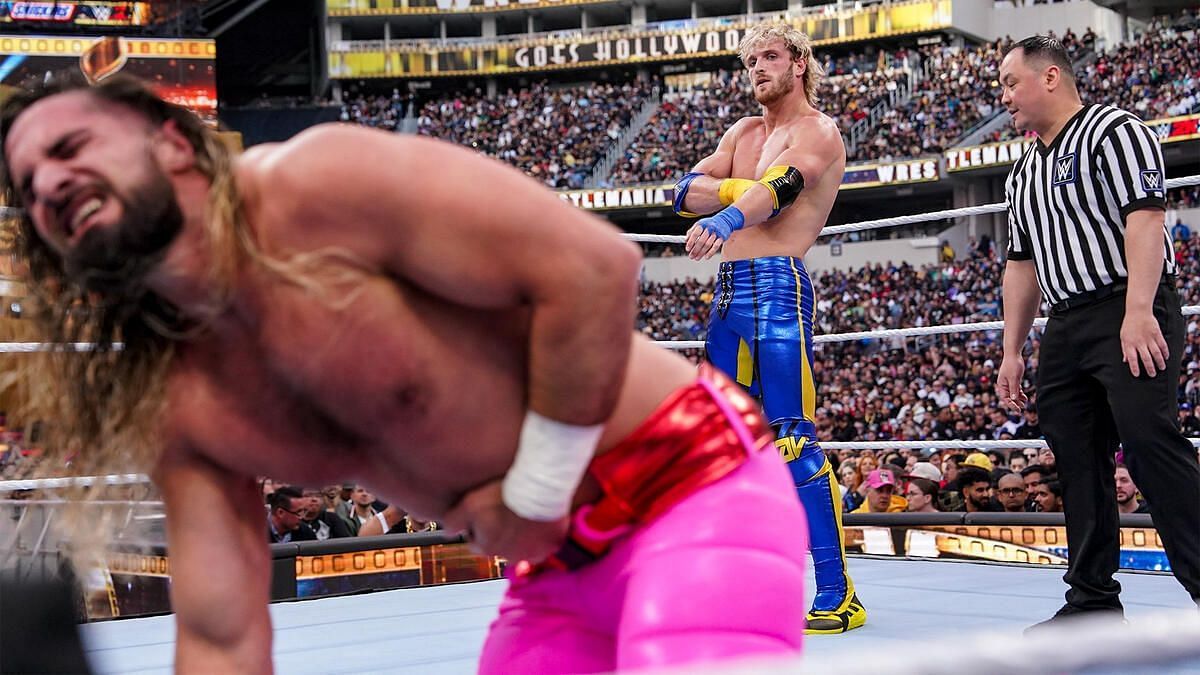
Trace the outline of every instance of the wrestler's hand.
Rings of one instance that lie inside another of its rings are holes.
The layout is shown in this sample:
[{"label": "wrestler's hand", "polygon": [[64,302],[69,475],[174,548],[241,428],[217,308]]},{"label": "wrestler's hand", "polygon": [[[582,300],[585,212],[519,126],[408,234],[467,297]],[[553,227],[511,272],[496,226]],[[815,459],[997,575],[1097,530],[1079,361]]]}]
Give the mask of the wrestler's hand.
[{"label": "wrestler's hand", "polygon": [[1004,357],[997,373],[996,386],[996,395],[1001,405],[1015,412],[1022,412],[1029,399],[1021,387],[1025,367],[1023,358],[1019,356],[1014,358]]},{"label": "wrestler's hand", "polygon": [[688,230],[685,246],[685,250],[691,260],[705,260],[710,258],[722,249],[723,240],[714,232],[705,229],[701,224],[697,223]]},{"label": "wrestler's hand", "polygon": [[1127,311],[1120,330],[1120,337],[1123,359],[1128,366],[1133,377],[1140,377],[1143,363],[1146,375],[1152,378],[1160,371],[1165,370],[1170,351],[1163,336],[1158,322],[1151,311],[1137,312]]},{"label": "wrestler's hand", "polygon": [[729,238],[732,234],[745,226],[745,215],[735,206],[729,206],[710,216],[700,219],[689,231],[685,246],[690,258],[694,260],[703,260],[712,257],[720,248],[723,241]]},{"label": "wrestler's hand", "polygon": [[558,550],[564,541],[568,530],[569,519],[565,517],[555,521],[542,522],[523,519],[515,514],[504,505],[502,498],[502,480],[496,480],[466,494],[445,517],[444,521],[449,529],[467,532],[471,549],[479,554],[504,556],[510,562],[528,561],[532,563],[539,563]]}]

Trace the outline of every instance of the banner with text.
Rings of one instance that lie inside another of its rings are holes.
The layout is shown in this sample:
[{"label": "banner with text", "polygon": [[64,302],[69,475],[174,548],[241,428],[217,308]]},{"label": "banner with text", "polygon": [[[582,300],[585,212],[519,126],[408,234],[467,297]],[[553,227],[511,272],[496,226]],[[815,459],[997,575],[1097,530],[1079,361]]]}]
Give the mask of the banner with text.
[{"label": "banner with text", "polygon": [[[741,16],[721,20],[707,19],[701,27],[687,21],[573,37],[543,37],[524,41],[487,44],[474,42],[455,45],[422,44],[418,41],[334,42],[327,53],[330,78],[392,78],[454,76],[565,69],[733,55],[750,22]],[[816,45],[933,30],[950,26],[951,0],[919,0],[911,3],[866,8],[843,16],[838,14],[792,17],[787,20],[814,40]]]},{"label": "banner with text", "polygon": [[0,1],[0,23],[20,24],[27,23],[55,23],[80,26],[147,26],[151,12],[150,2],[22,2]]},{"label": "banner with text", "polygon": [[[673,184],[559,191],[559,197],[565,201],[586,210],[644,209],[648,208],[671,207],[673,199]],[[853,165],[846,167],[840,190],[846,190],[928,182],[940,180],[937,158],[919,158],[912,160]]]},{"label": "banner with text", "polygon": [[[947,172],[958,172],[1012,164],[1036,142],[1033,138],[1023,138],[1003,142],[952,148],[944,152]],[[1200,113],[1148,121],[1145,123],[1156,133],[1162,145],[1200,139]]]},{"label": "banner with text", "polygon": [[575,5],[598,4],[613,4],[616,0],[327,0],[328,16],[333,17],[351,17],[441,13],[467,13],[533,9]]},{"label": "banner with text", "polygon": [[900,184],[919,183],[936,181],[940,179],[938,158],[932,157],[846,166],[841,188],[842,190],[868,188]]}]

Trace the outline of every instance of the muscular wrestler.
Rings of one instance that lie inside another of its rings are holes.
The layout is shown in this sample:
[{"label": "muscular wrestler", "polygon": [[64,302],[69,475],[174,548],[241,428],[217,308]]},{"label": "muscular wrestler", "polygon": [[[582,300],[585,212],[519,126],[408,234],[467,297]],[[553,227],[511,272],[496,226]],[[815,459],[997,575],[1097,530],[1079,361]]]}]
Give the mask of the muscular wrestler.
[{"label": "muscular wrestler", "polygon": [[270,567],[256,474],[312,485],[364,480],[414,514],[472,531],[478,549],[508,557],[514,578],[481,657],[483,672],[590,672],[799,650],[805,538],[785,525],[802,512],[755,402],[715,371],[696,372],[687,362],[631,335],[639,262],[638,253],[604,222],[571,207],[512,168],[443,142],[340,125],[317,127],[282,145],[261,146],[234,160],[193,115],[154,96],[137,82],[116,75],[89,89],[55,82],[10,97],[0,110],[6,196],[25,209],[19,237],[44,339],[95,339],[102,348],[87,355],[52,354],[37,383],[57,405],[46,413],[61,447],[81,471],[150,470],[166,504],[179,671],[270,672],[271,630],[267,607]]},{"label": "muscular wrestler", "polygon": [[846,153],[835,122],[815,109],[815,92],[822,73],[807,36],[785,23],[767,23],[750,29],[739,48],[756,100],[764,107],[762,116],[744,117],[729,128],[714,152],[680,180],[675,191],[675,207],[682,215],[713,214],[696,222],[688,232],[686,250],[692,259],[704,259],[723,251],[706,344],[708,359],[760,398],[807,514],[817,589],[807,620],[808,633],[841,633],[865,624],[866,613],[856,597],[845,563],[839,489],[830,464],[816,442],[812,333],[815,294],[802,260],[826,222],[843,175]]}]

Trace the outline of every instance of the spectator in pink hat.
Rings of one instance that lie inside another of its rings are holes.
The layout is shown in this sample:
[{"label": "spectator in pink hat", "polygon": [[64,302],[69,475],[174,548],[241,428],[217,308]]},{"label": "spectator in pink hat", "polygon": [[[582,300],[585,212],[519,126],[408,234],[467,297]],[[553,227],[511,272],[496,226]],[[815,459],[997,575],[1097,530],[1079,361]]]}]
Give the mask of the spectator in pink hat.
[{"label": "spectator in pink hat", "polygon": [[907,507],[907,502],[904,497],[895,494],[897,485],[895,474],[890,469],[875,469],[869,473],[864,483],[867,489],[867,497],[864,503],[853,512],[858,513],[904,512]]}]

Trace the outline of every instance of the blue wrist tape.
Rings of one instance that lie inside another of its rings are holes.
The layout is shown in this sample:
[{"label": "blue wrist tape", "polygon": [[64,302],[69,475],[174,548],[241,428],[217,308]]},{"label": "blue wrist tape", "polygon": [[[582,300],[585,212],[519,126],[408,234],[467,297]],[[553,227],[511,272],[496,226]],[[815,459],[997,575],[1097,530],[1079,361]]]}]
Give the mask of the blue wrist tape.
[{"label": "blue wrist tape", "polygon": [[745,216],[737,207],[730,206],[711,216],[703,219],[697,223],[704,230],[716,234],[720,239],[725,240],[735,231],[742,229],[745,223]]}]

